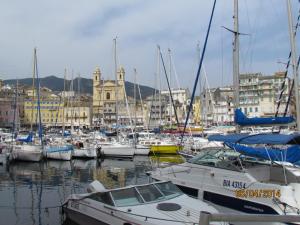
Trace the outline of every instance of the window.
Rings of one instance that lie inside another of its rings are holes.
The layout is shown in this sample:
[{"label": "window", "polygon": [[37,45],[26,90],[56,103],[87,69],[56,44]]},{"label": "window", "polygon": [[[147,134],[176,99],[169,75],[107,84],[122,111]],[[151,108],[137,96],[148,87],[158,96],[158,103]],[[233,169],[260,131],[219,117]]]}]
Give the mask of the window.
[{"label": "window", "polygon": [[97,193],[96,193],[88,197],[90,198],[97,201],[110,205],[113,205],[113,202],[109,194],[109,192],[99,193],[101,192]]},{"label": "window", "polygon": [[124,189],[112,191],[111,193],[113,197],[115,204],[120,207],[125,206],[136,205],[142,203],[143,203],[143,201],[140,196],[134,188],[127,188],[129,189]]},{"label": "window", "polygon": [[258,112],[258,108],[256,106],[255,108],[255,112]]},{"label": "window", "polygon": [[165,196],[174,197],[178,196],[182,194],[181,190],[175,185],[170,182],[166,182],[162,183],[158,183],[154,185],[160,189],[160,190]]},{"label": "window", "polygon": [[252,107],[251,108],[250,106],[249,111],[252,112]]},{"label": "window", "polygon": [[146,202],[150,202],[158,200],[164,196],[157,190],[157,188],[153,185],[146,185],[148,186],[143,186],[137,187],[137,188],[139,192],[142,196],[143,198]]},{"label": "window", "polygon": [[108,91],[106,94],[106,99],[109,100],[110,98],[110,93]]}]

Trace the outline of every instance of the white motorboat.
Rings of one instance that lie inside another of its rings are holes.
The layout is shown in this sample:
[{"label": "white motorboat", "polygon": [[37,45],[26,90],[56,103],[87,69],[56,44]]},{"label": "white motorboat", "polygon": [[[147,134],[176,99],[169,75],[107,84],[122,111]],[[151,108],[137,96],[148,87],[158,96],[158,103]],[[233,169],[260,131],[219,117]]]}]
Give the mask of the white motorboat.
[{"label": "white motorboat", "polygon": [[12,151],[10,155],[10,156],[12,160],[29,161],[37,162],[42,160],[43,156],[43,147],[42,145],[28,144],[24,144],[20,145],[15,145],[12,147]]},{"label": "white motorboat", "polygon": [[88,189],[92,193],[82,194],[73,194],[66,200],[63,206],[63,210],[67,217],[80,225],[91,224],[100,224],[127,225],[136,224],[151,225],[158,224],[162,225],[173,224],[199,224],[199,219],[200,211],[206,211],[212,213],[218,212],[215,208],[202,201],[190,197],[182,193],[175,185],[170,182],[158,182],[142,185],[127,186],[127,187],[108,190],[98,181],[94,181]]},{"label": "white motorboat", "polygon": [[117,143],[113,143],[110,145],[105,145],[101,146],[101,153],[103,156],[110,157],[131,158],[134,156],[135,149],[131,146],[126,144]]},{"label": "white motorboat", "polygon": [[196,197],[213,203],[216,208],[223,212],[230,213],[278,214],[281,215],[300,215],[300,168],[288,163],[279,163],[261,160],[251,157],[244,156],[237,152],[223,147],[200,152],[197,156],[185,163],[164,168],[158,168],[150,173],[152,178],[156,180],[170,180],[185,192]]}]

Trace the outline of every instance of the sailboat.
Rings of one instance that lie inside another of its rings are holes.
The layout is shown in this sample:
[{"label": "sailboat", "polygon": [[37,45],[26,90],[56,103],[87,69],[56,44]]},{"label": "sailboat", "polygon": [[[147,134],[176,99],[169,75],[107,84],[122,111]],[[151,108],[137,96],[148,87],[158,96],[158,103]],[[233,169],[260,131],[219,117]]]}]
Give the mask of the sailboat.
[{"label": "sailboat", "polygon": [[[32,161],[37,162],[42,160],[43,156],[43,148],[44,150],[42,135],[42,129],[40,107],[40,84],[38,74],[37,59],[36,48],[34,48],[34,55],[33,76],[33,83],[36,75],[37,85],[36,86],[37,92],[37,114],[36,114],[39,120],[38,127],[39,140],[33,139],[32,141],[32,139],[28,142],[23,141],[15,144],[12,149],[11,155],[11,159],[13,160]],[[34,108],[35,103],[36,102],[32,101],[32,108]],[[32,98],[34,99],[34,84],[33,87],[33,94]],[[31,136],[32,134],[32,130],[29,135]]]},{"label": "sailboat", "polygon": [[[102,145],[101,148],[101,153],[103,156],[128,158],[132,158],[134,155],[134,150],[133,146],[129,145],[128,143],[120,142],[119,137],[120,139],[119,128],[119,117],[118,113],[119,109],[119,92],[118,94],[119,83],[117,66],[116,45],[116,37],[114,40],[114,51],[115,71],[115,77],[116,75],[115,82],[115,97],[116,95],[115,102],[116,125],[117,141],[112,143],[108,145]],[[121,76],[123,72],[124,72],[122,67],[119,71],[119,75]],[[125,85],[124,88],[125,89]],[[125,90],[124,91],[125,94]]]},{"label": "sailboat", "polygon": [[[53,138],[55,139],[51,142],[49,142],[45,148],[45,157],[48,159],[63,160],[67,161],[71,160],[73,152],[73,147],[71,144],[67,144],[64,138],[64,112],[65,94],[65,90],[64,90],[62,98],[63,98],[62,103],[63,101],[63,127],[62,138]],[[64,82],[64,89],[65,87],[65,81],[66,71],[65,69]]]},{"label": "sailboat", "polygon": [[[137,108],[136,90],[137,82],[137,71],[138,70],[134,69],[134,114],[135,116],[134,120],[133,139],[134,149],[135,147],[134,154],[137,155],[148,155],[150,150],[149,147],[149,146],[142,145],[138,143],[137,123],[137,114],[136,116]],[[142,101],[142,97],[140,100]],[[143,106],[142,104],[142,108],[143,110]]]},{"label": "sailboat", "polygon": [[80,101],[81,96],[80,95],[80,75],[78,75],[77,82],[78,87],[77,104],[79,106],[77,111],[78,115],[78,129],[76,133],[72,135],[73,153],[72,157],[77,158],[94,159],[99,157],[100,155],[100,147],[95,140],[95,133],[91,136],[87,136],[82,133],[80,129],[81,123]]}]

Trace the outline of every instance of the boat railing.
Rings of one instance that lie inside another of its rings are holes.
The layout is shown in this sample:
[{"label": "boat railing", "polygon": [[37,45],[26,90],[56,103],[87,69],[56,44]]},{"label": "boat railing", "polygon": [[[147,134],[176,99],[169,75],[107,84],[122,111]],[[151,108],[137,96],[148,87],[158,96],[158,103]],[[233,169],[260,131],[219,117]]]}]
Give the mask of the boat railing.
[{"label": "boat railing", "polygon": [[212,222],[264,222],[276,222],[287,223],[300,222],[300,215],[268,215],[264,214],[262,217],[262,214],[221,214],[215,213],[211,214],[211,213],[205,211],[201,211],[200,213],[199,224],[204,225],[209,225],[211,221]]}]

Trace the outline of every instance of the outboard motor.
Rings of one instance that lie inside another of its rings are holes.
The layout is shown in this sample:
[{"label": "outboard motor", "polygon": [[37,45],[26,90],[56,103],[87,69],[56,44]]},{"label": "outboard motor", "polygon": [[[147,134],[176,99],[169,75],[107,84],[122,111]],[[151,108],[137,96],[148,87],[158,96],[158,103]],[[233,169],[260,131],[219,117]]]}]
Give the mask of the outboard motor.
[{"label": "outboard motor", "polygon": [[93,192],[105,192],[107,190],[102,183],[97,180],[94,181],[88,185],[87,191],[90,193]]}]

